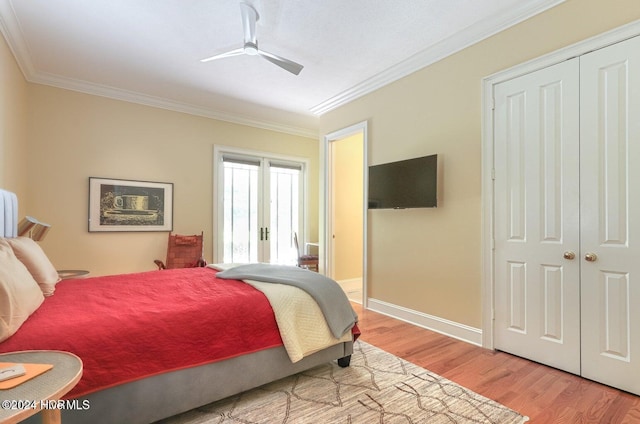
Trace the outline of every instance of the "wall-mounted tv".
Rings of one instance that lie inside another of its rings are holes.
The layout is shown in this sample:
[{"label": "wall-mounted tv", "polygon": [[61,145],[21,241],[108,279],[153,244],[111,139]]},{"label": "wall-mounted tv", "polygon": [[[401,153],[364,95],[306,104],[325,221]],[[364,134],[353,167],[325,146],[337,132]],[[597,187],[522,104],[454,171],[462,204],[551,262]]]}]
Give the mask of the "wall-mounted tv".
[{"label": "wall-mounted tv", "polygon": [[375,209],[433,208],[438,206],[439,188],[438,154],[377,165],[369,166],[368,189],[368,209]]}]

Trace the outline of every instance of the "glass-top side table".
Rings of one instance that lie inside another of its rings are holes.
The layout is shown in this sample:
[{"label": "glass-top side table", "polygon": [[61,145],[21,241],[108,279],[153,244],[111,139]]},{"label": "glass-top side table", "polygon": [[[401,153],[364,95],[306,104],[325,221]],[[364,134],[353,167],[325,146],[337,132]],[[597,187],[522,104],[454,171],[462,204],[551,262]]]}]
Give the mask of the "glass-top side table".
[{"label": "glass-top side table", "polygon": [[0,354],[0,362],[19,363],[33,363],[52,364],[53,368],[11,389],[0,390],[0,424],[11,424],[16,423],[30,416],[42,411],[42,422],[46,424],[61,423],[61,418],[60,408],[45,409],[41,408],[47,405],[47,401],[58,400],[72,389],[81,378],[83,367],[81,359],[70,352],[44,350],[40,351],[33,350]]},{"label": "glass-top side table", "polygon": [[64,280],[65,279],[82,278],[88,275],[89,271],[88,270],[72,269],[66,269],[64,270],[59,270],[57,271],[60,278]]}]

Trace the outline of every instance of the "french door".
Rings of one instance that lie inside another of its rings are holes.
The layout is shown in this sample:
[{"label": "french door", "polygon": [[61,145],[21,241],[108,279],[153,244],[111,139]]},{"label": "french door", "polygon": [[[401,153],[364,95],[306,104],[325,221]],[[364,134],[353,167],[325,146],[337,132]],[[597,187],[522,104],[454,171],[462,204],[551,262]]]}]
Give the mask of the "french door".
[{"label": "french door", "polygon": [[277,158],[237,151],[216,151],[216,158],[216,236],[217,242],[216,261],[227,263],[248,263],[261,262],[285,264],[296,264],[297,254],[293,242],[293,233],[297,232],[299,239],[303,239],[304,220],[305,178],[306,162],[292,158]]},{"label": "french door", "polygon": [[640,231],[640,168],[636,165],[640,159],[640,38],[636,37],[520,77],[496,85],[494,122],[495,144],[495,319],[494,328],[496,348],[554,366],[621,389],[640,394]]}]

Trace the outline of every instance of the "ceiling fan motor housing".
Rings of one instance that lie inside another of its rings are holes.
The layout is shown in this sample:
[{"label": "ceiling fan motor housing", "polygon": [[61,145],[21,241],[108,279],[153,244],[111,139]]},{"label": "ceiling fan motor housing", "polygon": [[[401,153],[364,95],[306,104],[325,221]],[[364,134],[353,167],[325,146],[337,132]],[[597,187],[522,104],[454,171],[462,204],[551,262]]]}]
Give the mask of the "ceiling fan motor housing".
[{"label": "ceiling fan motor housing", "polygon": [[253,55],[258,55],[258,48],[257,43],[247,42],[245,42],[244,47],[244,52],[245,54],[255,56]]}]

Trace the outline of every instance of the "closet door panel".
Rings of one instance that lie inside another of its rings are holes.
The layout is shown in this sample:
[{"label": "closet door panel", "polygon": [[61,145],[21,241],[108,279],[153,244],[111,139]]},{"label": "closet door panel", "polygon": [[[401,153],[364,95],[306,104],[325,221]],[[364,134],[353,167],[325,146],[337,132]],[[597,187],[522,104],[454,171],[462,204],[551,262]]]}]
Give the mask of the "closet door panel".
[{"label": "closet door panel", "polygon": [[581,285],[582,332],[582,376],[590,378],[640,395],[640,143],[640,38],[637,37],[588,54],[581,57],[580,82],[581,137],[580,168],[582,270]]},{"label": "closet door panel", "polygon": [[579,254],[578,135],[579,122],[578,117],[578,60],[574,59],[497,85],[494,92],[495,106],[495,308],[494,341],[496,348],[578,374],[580,361],[579,296],[579,260],[564,257]]}]

